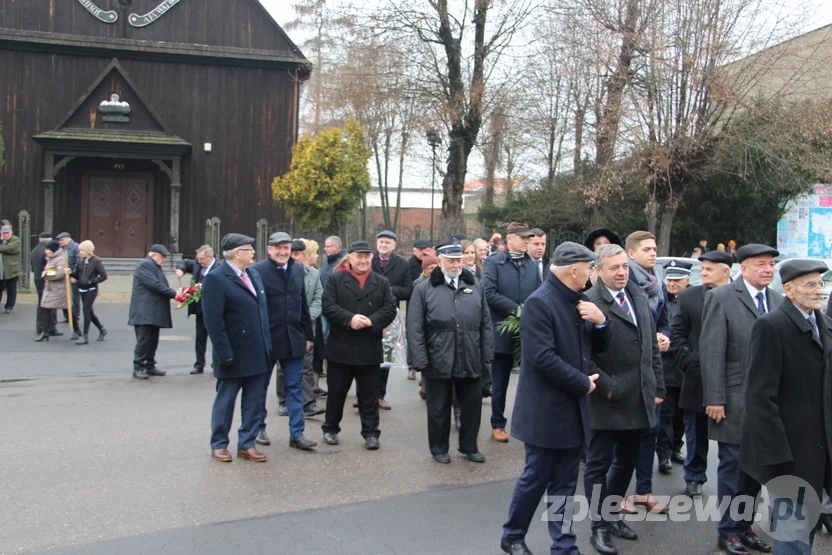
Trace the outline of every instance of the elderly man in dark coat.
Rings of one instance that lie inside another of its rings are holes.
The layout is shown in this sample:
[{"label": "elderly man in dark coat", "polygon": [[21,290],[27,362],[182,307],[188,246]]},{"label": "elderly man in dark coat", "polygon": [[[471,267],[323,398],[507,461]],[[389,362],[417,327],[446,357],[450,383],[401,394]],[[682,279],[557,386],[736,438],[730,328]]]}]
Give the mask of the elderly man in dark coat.
[{"label": "elderly man in dark coat", "polygon": [[164,245],[154,244],[147,257],[136,267],[133,277],[133,285],[129,313],[128,325],[134,326],[137,343],[134,352],[133,377],[137,379],[146,379],[150,376],[165,376],[166,373],[157,369],[155,355],[158,347],[160,328],[172,328],[170,300],[176,297],[177,291],[170,287],[162,267],[170,254]]},{"label": "elderly man in dark coat", "polygon": [[[751,329],[745,397],[745,413],[740,452],[741,469],[760,483],[767,483],[773,506],[775,553],[810,555],[823,492],[832,490],[832,460],[829,453],[832,446],[832,322],[823,313],[823,282],[821,275],[829,270],[826,264],[818,260],[792,260],[784,263],[779,270],[787,299],[775,310],[756,320]],[[768,482],[786,476],[802,479],[814,490],[814,495],[799,494],[796,482],[787,478],[785,484]]]},{"label": "elderly man in dark coat", "polygon": [[491,376],[484,376],[484,394],[492,394],[492,414],[491,418],[492,436],[497,442],[509,442],[509,437],[505,430],[508,421],[504,414],[508,387],[513,366],[515,344],[513,336],[508,333],[496,331],[498,324],[515,312],[538,287],[541,281],[537,268],[527,252],[529,239],[533,234],[526,224],[512,222],[507,229],[507,252],[499,252],[487,258],[483,270],[482,280],[491,313],[492,324],[495,328],[495,356],[491,370]]},{"label": "elderly man in dark coat", "polygon": [[232,233],[225,236],[221,243],[225,260],[217,269],[205,275],[203,282],[202,307],[212,347],[213,368],[217,383],[211,423],[211,441],[212,457],[221,462],[232,462],[232,457],[227,449],[237,396],[242,389],[241,408],[241,424],[238,437],[238,457],[256,462],[265,462],[268,458],[255,447],[255,439],[262,422],[265,399],[265,385],[271,366],[270,355],[272,348],[269,329],[266,294],[258,272],[251,268],[254,258],[253,237]]},{"label": "elderly man in dark coat", "polygon": [[[642,435],[657,423],[656,406],[662,402],[665,394],[662,365],[655,324],[645,291],[629,279],[629,257],[621,246],[611,244],[600,246],[596,252],[596,271],[600,279],[586,295],[614,323],[616,331],[606,352],[592,356],[598,372],[597,393],[590,398],[590,438],[584,476],[585,492],[588,497],[594,497],[596,487],[600,489],[600,505],[591,507],[593,517],[591,543],[600,554],[609,555],[618,553],[610,534],[629,540],[637,539],[635,532],[622,520],[599,514],[599,507],[603,507],[608,496],[625,496],[639,457]],[[657,506],[649,506],[649,510],[662,510]]]},{"label": "elderly man in dark coat", "polygon": [[480,382],[483,370],[492,361],[494,349],[493,329],[482,285],[469,271],[462,268],[463,249],[459,244],[442,245],[438,250],[440,264],[431,274],[429,279],[423,280],[415,287],[407,317],[408,339],[407,343],[408,365],[422,372],[426,391],[429,447],[434,459],[439,463],[450,464],[449,447],[452,395],[455,390],[460,407],[459,451],[473,462],[485,462],[485,457],[478,451],[477,438],[481,420],[482,402]]},{"label": "elderly man in dark coat", "polygon": [[[61,232],[55,238],[59,243],[61,247],[65,249],[68,259],[70,269],[74,273],[77,269],[80,259],[79,244],[72,239],[71,235],[67,232]],[[72,325],[74,333],[71,339],[74,340],[80,338],[80,330],[78,324],[79,317],[81,312],[80,307],[80,294],[77,283],[71,283],[72,298],[71,303],[72,307],[73,321]],[[68,318],[68,310],[64,309],[64,314],[65,322]]]},{"label": "elderly man in dark coat", "polygon": [[721,251],[712,251],[700,257],[702,285],[686,289],[679,294],[677,309],[671,321],[671,352],[682,375],[682,385],[679,397],[679,405],[685,412],[686,457],[684,463],[684,473],[686,484],[686,494],[690,496],[702,496],[702,486],[707,480],[707,458],[709,445],[708,434],[708,420],[703,403],[702,379],[700,365],[700,338],[702,330],[702,320],[705,296],[711,289],[730,283],[730,273],[733,257]]},{"label": "elderly man in dark coat", "polygon": [[[304,436],[305,420],[304,416],[303,363],[305,353],[312,348],[314,337],[305,288],[305,274],[302,267],[291,258],[291,238],[286,232],[276,232],[269,237],[267,251],[268,257],[251,268],[260,275],[265,290],[269,317],[272,350],[270,355],[272,366],[279,363],[284,377],[286,401],[289,417],[290,447],[306,450],[312,450],[317,444]],[[258,436],[259,444],[271,443],[265,431],[267,411],[263,405],[263,417]],[[264,384],[264,390],[268,390],[270,373]]]},{"label": "elderly man in dark coat", "polygon": [[383,360],[383,331],[396,317],[397,303],[388,280],[372,271],[373,250],[365,240],[351,243],[349,263],[346,270],[332,274],[327,281],[322,302],[324,316],[330,321],[330,327],[325,356],[329,363],[328,376],[329,393],[327,399],[325,422],[322,427],[324,434],[324,443],[337,446],[345,400],[354,379],[366,449],[379,449],[379,411],[378,394],[380,365]]},{"label": "elderly man in dark coat", "polygon": [[[732,284],[714,289],[705,295],[701,344],[708,346],[701,351],[700,361],[703,384],[703,401],[709,419],[709,438],[719,443],[718,492],[720,506],[725,499],[727,507],[737,495],[756,498],[761,488],[760,483],[740,470],[740,448],[745,410],[745,398],[748,346],[752,326],[759,317],[778,308],[784,297],[768,287],[774,276],[776,250],[765,245],[751,244],[739,248],[738,255],[743,276]],[[724,510],[718,526],[718,547],[730,554],[745,554],[750,549],[770,553],[771,547],[757,536],[752,527],[753,522],[742,515],[750,514],[741,503],[738,511]]]},{"label": "elderly man in dark coat", "polygon": [[[177,278],[182,278],[186,274],[191,274],[194,283],[201,285],[206,274],[219,266],[219,262],[215,257],[213,248],[208,245],[203,245],[196,250],[195,260],[184,260],[178,263],[176,269]],[[196,361],[190,374],[200,374],[204,372],[208,335],[204,322],[201,301],[188,304],[188,316],[195,315],[195,351]]]},{"label": "elderly man in dark coat", "polygon": [[[574,496],[578,478],[581,452],[589,440],[589,397],[599,376],[592,370],[591,355],[604,351],[612,336],[612,326],[603,313],[580,292],[588,278],[595,255],[588,249],[573,242],[564,242],[555,250],[547,279],[527,300],[521,318],[521,337],[524,345],[511,428],[511,435],[525,444],[525,469],[516,484],[502,536],[501,547],[504,552],[514,555],[527,555],[531,553],[524,542],[531,520],[537,516],[542,495],[567,497]],[[550,519],[548,525],[552,543],[551,553],[577,554],[576,537],[568,524],[571,520],[562,518],[567,507],[563,504],[549,509],[561,519]]]}]

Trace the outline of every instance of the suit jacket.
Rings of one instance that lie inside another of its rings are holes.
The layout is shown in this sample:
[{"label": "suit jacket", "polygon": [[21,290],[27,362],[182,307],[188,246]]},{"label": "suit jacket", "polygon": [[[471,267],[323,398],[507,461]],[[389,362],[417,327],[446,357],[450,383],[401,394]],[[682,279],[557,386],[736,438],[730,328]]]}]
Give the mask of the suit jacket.
[{"label": "suit jacket", "polygon": [[616,330],[605,352],[594,354],[593,359],[600,377],[596,382],[597,389],[590,397],[590,426],[592,430],[635,430],[652,428],[656,423],[655,397],[664,398],[665,394],[661,356],[656,335],[656,324],[652,317],[646,293],[633,282],[627,282],[626,291],[636,313],[638,326],[630,319],[599,278],[596,285],[587,293],[587,297],[612,321]]},{"label": "suit jacket", "polygon": [[382,276],[388,279],[392,288],[392,292],[397,301],[408,301],[411,296],[413,288],[413,284],[408,263],[404,259],[393,253],[389,262],[383,271],[377,252],[372,259],[372,271],[378,275]]},{"label": "suit jacket", "polygon": [[164,328],[172,328],[170,300],[176,297],[177,291],[170,287],[163,269],[157,265],[153,259],[148,256],[139,263],[134,272],[132,292],[130,304],[128,326],[146,325]]},{"label": "suit jacket", "polygon": [[584,294],[570,289],[550,272],[546,280],[526,301],[521,318],[522,359],[511,423],[511,435],[524,443],[550,449],[576,448],[589,443],[590,399],[596,392],[589,395],[589,375],[593,373],[592,355],[603,352],[609,344],[617,325],[608,319],[605,326],[599,328],[581,318],[577,311],[577,302],[589,300]]},{"label": "suit jacket", "polygon": [[796,476],[811,484],[820,499],[826,476],[832,476],[832,459],[829,452],[832,447],[832,322],[819,311],[814,312],[821,338],[815,335],[802,311],[788,300],[784,300],[777,309],[758,319],[753,325],[748,349],[749,360],[745,397],[746,416],[742,432],[740,466],[747,473],[763,484],[782,475]]},{"label": "suit jacket", "polygon": [[[187,274],[193,274],[195,283],[202,283],[203,279],[201,274],[202,267],[194,260],[183,260],[176,264],[176,268]],[[188,315],[198,315],[202,313],[201,301],[188,304]],[[216,257],[211,265],[208,269],[206,274],[220,266],[220,262]]]},{"label": "suit jacket", "polygon": [[512,336],[498,331],[499,324],[512,313],[540,286],[541,280],[534,263],[526,253],[519,268],[510,260],[509,255],[505,252],[499,252],[486,259],[483,271],[482,281],[491,314],[495,338],[495,353],[506,354],[514,354],[513,340]]},{"label": "suit jacket", "polygon": [[[704,405],[724,405],[727,418],[718,424],[709,420],[709,439],[740,446],[745,408],[744,392],[747,370],[748,345],[752,326],[759,316],[757,307],[748,290],[742,277],[733,282],[711,290],[705,296],[702,331],[700,342],[708,347],[702,351],[700,357],[702,376]],[[767,287],[767,301],[769,312],[776,310],[783,300],[783,296]]]},{"label": "suit jacket", "polygon": [[710,288],[704,285],[689,288],[681,292],[678,298],[678,306],[671,323],[671,352],[682,375],[682,383],[679,401],[679,406],[687,410],[703,413],[705,409],[703,403],[702,378],[700,364],[700,338],[702,330],[702,320],[705,296]]},{"label": "suit jacket", "polygon": [[293,258],[288,260],[285,275],[272,258],[267,258],[251,267],[260,275],[265,290],[270,326],[270,332],[272,348],[271,353],[272,360],[278,360],[303,357],[306,351],[306,341],[314,341],[314,336],[305,289],[305,274],[302,267]]},{"label": "suit jacket", "polygon": [[[271,347],[267,309],[266,294],[258,272],[250,267],[247,271],[256,293],[255,297],[227,261],[223,262],[220,267],[206,275],[203,283],[202,304],[205,326],[211,339],[214,376],[219,379],[239,378],[262,374],[271,371],[270,353]],[[223,369],[221,363],[232,360],[231,368]]]}]

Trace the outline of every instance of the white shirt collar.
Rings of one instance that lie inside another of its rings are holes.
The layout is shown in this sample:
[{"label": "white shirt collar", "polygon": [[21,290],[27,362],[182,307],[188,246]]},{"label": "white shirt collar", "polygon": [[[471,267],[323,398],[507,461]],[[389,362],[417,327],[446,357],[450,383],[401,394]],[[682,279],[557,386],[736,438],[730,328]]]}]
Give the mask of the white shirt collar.
[{"label": "white shirt collar", "polygon": [[445,280],[447,285],[452,286],[453,284],[453,280],[457,280],[457,287],[458,285],[459,281],[459,276],[455,278],[451,278],[450,276],[445,275]]},{"label": "white shirt collar", "polygon": [[243,270],[234,265],[230,263],[228,265],[232,268],[236,275],[239,277],[242,275]]},{"label": "white shirt collar", "polygon": [[763,303],[767,313],[769,310],[768,301],[766,293],[766,288],[760,290],[750,284],[747,280],[743,280],[744,283],[755,305],[757,304],[757,296],[759,293],[763,293]]}]

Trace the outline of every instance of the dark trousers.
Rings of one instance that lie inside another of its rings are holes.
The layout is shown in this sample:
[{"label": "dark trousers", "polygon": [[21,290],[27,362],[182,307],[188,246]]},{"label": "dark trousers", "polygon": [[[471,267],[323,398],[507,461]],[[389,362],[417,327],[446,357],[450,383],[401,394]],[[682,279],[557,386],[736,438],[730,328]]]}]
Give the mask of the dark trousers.
[{"label": "dark trousers", "polygon": [[721,516],[718,526],[718,532],[721,537],[737,536],[742,531],[750,529],[753,524],[753,520],[745,520],[742,515],[754,508],[745,507],[745,503],[738,504],[737,519],[731,517],[730,505],[734,497],[741,496],[748,496],[755,499],[761,490],[761,484],[740,470],[740,449],[738,445],[719,442],[719,463],[717,472],[718,478],[717,490],[719,507],[723,507],[723,500],[727,498],[725,504],[726,510]]},{"label": "dark trousers", "polygon": [[319,375],[323,373],[323,365],[325,348],[325,344],[321,317],[315,320],[316,330],[313,351],[313,372]]},{"label": "dark trousers", "polygon": [[492,365],[492,394],[491,405],[492,409],[491,424],[493,429],[505,429],[507,424],[507,419],[504,414],[506,403],[507,394],[513,363],[513,356],[510,354],[496,353]]},{"label": "dark trousers", "polygon": [[195,328],[196,332],[195,343],[195,349],[196,361],[193,367],[204,370],[206,363],[205,356],[207,347],[208,333],[204,323],[204,317],[201,312],[196,314],[196,321]]},{"label": "dark trousers", "polygon": [[390,366],[381,366],[379,370],[379,399],[384,399],[386,395],[387,390],[387,386],[390,372]]},{"label": "dark trousers", "polygon": [[[72,283],[71,288],[72,300],[71,300],[74,323],[74,331],[80,332],[78,325],[78,320],[80,312],[80,295],[77,283]],[[63,309],[64,318],[68,320],[68,309]]]},{"label": "dark trousers", "polygon": [[[647,430],[605,430],[599,431],[591,430],[584,475],[585,494],[591,501],[592,530],[607,526],[600,511],[604,506],[607,496],[625,496],[639,457],[642,436]],[[599,490],[596,503],[596,488]]]},{"label": "dark trousers", "polygon": [[679,408],[678,404],[681,388],[675,387],[667,387],[666,395],[661,406],[661,420],[657,442],[656,450],[659,460],[666,460],[671,458],[674,453],[680,452],[682,446],[685,431],[684,416],[684,410]]},{"label": "dark trousers", "polygon": [[17,290],[19,278],[20,277],[10,278],[11,279],[0,280],[0,302],[2,300],[4,290],[6,294],[6,301],[4,308],[8,310],[12,310],[16,304]]},{"label": "dark trousers", "polygon": [[[290,437],[295,438],[303,436],[305,426],[304,409],[303,378],[303,357],[295,357],[286,359],[272,360],[272,368],[277,368],[280,378],[276,385],[283,387],[284,399],[288,409]],[[264,403],[261,429],[265,429],[267,412],[265,404],[272,371],[270,370],[264,384]],[[281,394],[278,386],[277,391],[279,403]]]},{"label": "dark trousers", "polygon": [[154,368],[156,365],[155,355],[158,347],[160,328],[156,326],[142,325],[134,326],[136,338],[136,346],[134,352],[134,363],[133,361],[134,370],[143,368],[148,369]]},{"label": "dark trousers", "polygon": [[459,437],[459,450],[464,453],[471,453],[478,452],[477,441],[481,420],[482,406],[481,384],[479,378],[468,378],[434,379],[424,378],[425,385],[427,412],[429,448],[432,455],[449,453],[449,442],[451,427],[451,413],[453,392],[455,391],[461,409]]},{"label": "dark trousers", "polygon": [[[51,333],[57,331],[57,321],[56,310],[45,309],[40,306],[45,285],[44,280],[35,280],[35,284],[38,297],[38,305],[36,319],[36,332],[39,336],[42,333]],[[45,320],[44,312],[49,312],[49,319]],[[47,326],[43,326],[43,321],[47,321]]]},{"label": "dark trousers", "polygon": [[638,460],[636,467],[636,486],[635,493],[642,495],[647,495],[652,493],[652,478],[658,437],[663,409],[663,404],[655,406],[656,418],[656,425],[643,433],[640,446]]},{"label": "dark trousers", "polygon": [[[304,410],[311,408],[316,404],[316,397],[314,391],[313,356],[313,351],[311,350],[306,352],[303,358],[302,383],[303,403]],[[283,367],[278,363],[275,368],[276,372],[276,390],[279,404],[283,406],[286,402],[286,386]]]},{"label": "dark trousers", "polygon": [[[503,526],[503,539],[513,544],[524,540],[533,519],[540,519],[541,511],[540,502],[544,492],[548,498],[546,505],[547,511],[555,500],[557,505],[549,512],[548,527],[552,541],[551,554],[577,555],[580,553],[576,545],[576,537],[572,529],[572,503],[562,502],[575,494],[579,472],[581,448],[567,449],[549,449],[525,444],[525,467],[516,484],[509,509],[508,519]],[[559,514],[561,518],[551,518]]]},{"label": "dark trousers", "polygon": [[83,306],[83,314],[84,318],[83,331],[84,336],[88,335],[91,324],[94,324],[99,331],[103,330],[103,326],[94,312],[93,307],[95,301],[99,290],[93,289],[80,294]]},{"label": "dark trousers", "polygon": [[355,379],[357,396],[362,429],[361,433],[364,438],[380,437],[378,396],[379,370],[379,365],[360,366],[335,363],[330,361],[328,365],[327,378],[328,388],[325,421],[322,427],[324,433],[338,434],[341,430],[340,423],[343,417],[344,405],[352,383]]},{"label": "dark trousers", "polygon": [[686,409],[684,417],[686,441],[686,454],[684,466],[685,481],[689,483],[705,483],[707,479],[707,460],[709,447],[708,430],[708,418],[707,414]]},{"label": "dark trousers", "polygon": [[216,396],[213,404],[211,426],[211,449],[218,449],[227,448],[229,444],[229,434],[231,429],[236,401],[238,393],[242,390],[241,407],[241,425],[238,432],[238,450],[245,450],[255,447],[255,441],[262,419],[262,413],[265,402],[263,381],[267,379],[268,374],[264,373],[253,376],[240,378],[217,379],[216,390]]}]

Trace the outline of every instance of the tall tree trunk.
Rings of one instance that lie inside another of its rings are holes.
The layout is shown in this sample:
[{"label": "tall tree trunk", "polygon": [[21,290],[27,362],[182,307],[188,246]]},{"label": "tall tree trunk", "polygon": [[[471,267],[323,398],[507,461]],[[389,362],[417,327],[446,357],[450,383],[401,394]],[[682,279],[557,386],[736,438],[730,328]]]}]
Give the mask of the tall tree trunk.
[{"label": "tall tree trunk", "polygon": [[677,203],[673,201],[665,201],[661,203],[661,223],[658,236],[657,235],[658,256],[669,256],[673,224],[678,207]]},{"label": "tall tree trunk", "polygon": [[657,236],[657,231],[659,212],[659,202],[657,198],[657,185],[653,184],[651,188],[651,195],[646,208],[647,231]]}]

